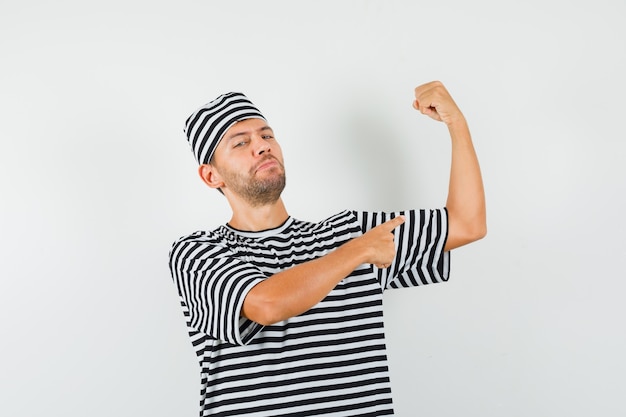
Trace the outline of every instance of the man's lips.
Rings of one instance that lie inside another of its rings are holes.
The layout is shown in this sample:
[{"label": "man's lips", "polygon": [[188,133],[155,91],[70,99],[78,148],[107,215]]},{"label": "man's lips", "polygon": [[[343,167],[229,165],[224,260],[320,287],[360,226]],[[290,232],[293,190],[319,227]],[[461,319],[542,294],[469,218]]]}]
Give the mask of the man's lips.
[{"label": "man's lips", "polygon": [[279,165],[277,160],[273,158],[268,158],[260,163],[256,168],[255,171],[258,171],[270,168]]}]

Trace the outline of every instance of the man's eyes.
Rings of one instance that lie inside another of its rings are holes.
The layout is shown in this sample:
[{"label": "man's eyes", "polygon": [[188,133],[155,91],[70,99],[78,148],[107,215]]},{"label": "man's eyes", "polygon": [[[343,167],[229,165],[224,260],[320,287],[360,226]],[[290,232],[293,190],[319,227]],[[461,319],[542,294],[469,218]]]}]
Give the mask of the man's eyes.
[{"label": "man's eyes", "polygon": [[[245,138],[233,144],[233,148],[241,147],[244,146],[250,142],[250,140],[249,138]],[[265,135],[261,135],[261,138],[265,140],[267,140],[274,139],[273,135],[267,134]]]}]

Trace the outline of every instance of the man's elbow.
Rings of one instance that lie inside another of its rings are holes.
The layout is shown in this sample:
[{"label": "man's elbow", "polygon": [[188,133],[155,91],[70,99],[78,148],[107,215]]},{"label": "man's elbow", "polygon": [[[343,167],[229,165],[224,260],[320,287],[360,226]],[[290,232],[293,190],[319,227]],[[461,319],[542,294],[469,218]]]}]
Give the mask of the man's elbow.
[{"label": "man's elbow", "polygon": [[486,236],[487,231],[486,226],[474,226],[466,228],[463,232],[457,239],[457,247],[466,245],[480,240]]},{"label": "man's elbow", "polygon": [[476,220],[469,222],[458,222],[451,219],[445,250],[448,251],[477,241],[485,237],[487,233],[487,228],[486,221],[481,219],[482,220]]},{"label": "man's elbow", "polygon": [[481,224],[474,225],[470,232],[471,242],[477,241],[483,239],[487,234],[487,225],[485,221],[481,222],[479,223]]},{"label": "man's elbow", "polygon": [[464,234],[468,243],[474,242],[482,239],[486,236],[487,232],[487,228],[486,217],[484,213],[475,217],[470,221],[466,223],[464,228],[465,230]]}]

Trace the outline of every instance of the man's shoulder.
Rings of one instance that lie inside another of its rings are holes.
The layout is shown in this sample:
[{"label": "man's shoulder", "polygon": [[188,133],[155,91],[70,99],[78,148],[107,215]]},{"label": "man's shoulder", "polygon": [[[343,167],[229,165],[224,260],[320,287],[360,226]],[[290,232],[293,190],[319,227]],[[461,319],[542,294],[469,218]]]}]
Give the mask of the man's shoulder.
[{"label": "man's shoulder", "polygon": [[346,227],[347,225],[354,224],[357,220],[357,212],[349,210],[344,210],[342,211],[327,217],[320,221],[304,221],[295,219],[291,227],[292,230],[297,230],[301,232],[319,232],[330,229],[340,229]]},{"label": "man's shoulder", "polygon": [[320,226],[322,227],[326,225],[333,225],[335,226],[353,222],[357,220],[357,211],[351,210],[344,210],[332,215],[317,223],[313,224],[315,226]]},{"label": "man's shoulder", "polygon": [[357,235],[360,229],[359,225],[357,212],[349,210],[342,211],[327,217],[320,221],[315,222],[295,220],[290,228],[285,231],[285,238],[291,237],[295,238],[314,239],[318,240],[323,239],[343,237],[353,237]]},{"label": "man's shoulder", "polygon": [[185,248],[194,247],[226,246],[228,239],[225,227],[221,226],[212,230],[198,230],[180,237],[175,240],[172,245],[171,252],[178,251]]}]

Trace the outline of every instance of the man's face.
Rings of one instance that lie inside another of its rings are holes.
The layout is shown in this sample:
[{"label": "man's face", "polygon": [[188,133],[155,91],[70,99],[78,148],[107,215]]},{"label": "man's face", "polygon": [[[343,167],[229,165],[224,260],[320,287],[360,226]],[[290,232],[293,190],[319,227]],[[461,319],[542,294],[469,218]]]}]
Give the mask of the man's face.
[{"label": "man's face", "polygon": [[249,119],[238,122],[229,129],[220,142],[213,156],[211,163],[224,184],[222,190],[226,195],[230,192],[241,197],[253,206],[260,206],[277,201],[286,184],[285,172],[281,148],[274,137],[274,133],[263,119]]}]

